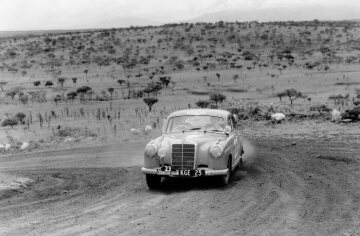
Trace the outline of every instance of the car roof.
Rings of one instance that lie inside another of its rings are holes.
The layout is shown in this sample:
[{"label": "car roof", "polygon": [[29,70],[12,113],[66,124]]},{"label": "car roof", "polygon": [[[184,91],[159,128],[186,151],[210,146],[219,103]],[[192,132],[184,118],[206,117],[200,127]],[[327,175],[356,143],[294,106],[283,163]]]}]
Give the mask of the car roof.
[{"label": "car roof", "polygon": [[231,114],[229,111],[214,109],[184,109],[186,110],[182,110],[176,111],[170,114],[168,117],[169,118],[177,116],[192,115],[206,115],[217,116],[221,117],[226,118]]}]

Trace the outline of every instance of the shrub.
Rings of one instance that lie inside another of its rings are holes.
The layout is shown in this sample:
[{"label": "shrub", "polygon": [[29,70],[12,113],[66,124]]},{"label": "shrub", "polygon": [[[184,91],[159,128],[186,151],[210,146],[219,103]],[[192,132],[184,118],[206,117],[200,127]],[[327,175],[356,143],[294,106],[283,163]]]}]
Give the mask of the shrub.
[{"label": "shrub", "polygon": [[10,97],[12,100],[13,100],[17,93],[15,92],[17,91],[8,91],[7,93],[6,91],[6,96]]},{"label": "shrub", "polygon": [[56,104],[62,100],[62,99],[61,95],[57,94],[59,95],[56,95],[53,99]]},{"label": "shrub", "polygon": [[195,101],[196,106],[200,107],[201,108],[206,108],[210,105],[210,101],[206,100],[200,100],[196,102]]},{"label": "shrub", "polygon": [[22,104],[27,104],[28,102],[29,96],[26,94],[21,94],[23,95],[19,96],[19,99]]},{"label": "shrub", "polygon": [[78,94],[74,91],[67,93],[67,99],[71,100],[75,99],[75,98],[77,95]]},{"label": "shrub", "polygon": [[2,123],[2,126],[9,126],[14,127],[12,126],[18,125],[18,120],[15,118],[9,118],[5,119]]},{"label": "shrub", "polygon": [[114,90],[115,89],[111,87],[109,88],[108,89],[109,94],[110,93],[111,98],[112,100]]},{"label": "shrub", "polygon": [[99,101],[107,101],[111,100],[111,98],[108,94],[107,95],[105,91],[101,91],[103,92],[99,95],[96,95],[96,100]]},{"label": "shrub", "polygon": [[347,86],[355,85],[359,85],[360,83],[358,82],[339,82],[335,83],[335,85],[340,86],[346,85]]},{"label": "shrub", "polygon": [[247,89],[234,88],[230,88],[226,90],[229,92],[233,92],[240,93],[247,92]]},{"label": "shrub", "polygon": [[59,130],[57,134],[61,137],[65,137],[74,136],[78,133],[80,132],[80,128],[76,128],[64,127]]},{"label": "shrub", "polygon": [[195,95],[209,95],[210,92],[208,91],[203,91],[198,90],[194,91],[189,91],[188,93]]},{"label": "shrub", "polygon": [[226,98],[226,96],[220,93],[214,93],[209,96],[211,101],[215,102],[217,106],[219,104],[217,103],[222,103]]},{"label": "shrub", "polygon": [[356,88],[355,91],[357,98],[360,98],[360,88]]},{"label": "shrub", "polygon": [[358,106],[350,110],[346,110],[344,114],[343,113],[343,118],[348,119],[350,119],[354,121],[360,121],[360,106]]},{"label": "shrub", "polygon": [[24,124],[24,119],[26,116],[24,113],[20,112],[18,112],[15,116],[14,118],[16,118],[22,123],[20,124]]},{"label": "shrub", "polygon": [[225,102],[220,105],[221,110],[222,109],[227,110],[234,114],[238,115],[239,119],[245,120],[248,119],[263,120],[267,120],[271,118],[271,114],[275,113],[280,112],[288,116],[292,114],[297,112],[289,106],[285,105],[272,104],[268,105],[264,104],[260,104],[257,102],[235,101],[231,101],[233,102]]},{"label": "shrub", "polygon": [[310,111],[316,111],[320,113],[323,112],[329,112],[332,110],[325,105],[323,104],[317,104],[319,105],[314,105],[310,106]]},{"label": "shrub", "polygon": [[83,86],[81,87],[80,87],[76,90],[77,94],[82,93],[86,93],[92,90],[92,88],[88,86]]},{"label": "shrub", "polygon": [[242,54],[242,55],[244,58],[244,60],[254,60],[252,59],[256,58],[255,54],[251,52],[247,51],[244,51]]},{"label": "shrub", "polygon": [[134,93],[137,98],[142,98],[144,94],[144,91],[140,89],[140,90],[135,91],[135,93]]}]

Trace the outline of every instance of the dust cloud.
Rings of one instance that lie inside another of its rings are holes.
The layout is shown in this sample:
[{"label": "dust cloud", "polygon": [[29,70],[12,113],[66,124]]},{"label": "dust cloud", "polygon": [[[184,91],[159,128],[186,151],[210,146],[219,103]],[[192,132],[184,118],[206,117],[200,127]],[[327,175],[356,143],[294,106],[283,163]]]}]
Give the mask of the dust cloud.
[{"label": "dust cloud", "polygon": [[256,152],[256,147],[247,139],[243,137],[242,139],[243,149],[244,149],[243,160],[245,160],[245,163],[244,163],[246,167],[250,167],[254,165],[258,160],[258,156]]}]

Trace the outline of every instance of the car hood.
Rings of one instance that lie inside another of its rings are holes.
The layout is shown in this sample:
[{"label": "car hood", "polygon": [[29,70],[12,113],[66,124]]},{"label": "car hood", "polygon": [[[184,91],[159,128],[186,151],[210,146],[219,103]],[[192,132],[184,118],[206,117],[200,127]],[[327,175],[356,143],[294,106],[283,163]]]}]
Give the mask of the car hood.
[{"label": "car hood", "polygon": [[162,136],[162,140],[160,145],[169,144],[167,145],[176,144],[193,143],[199,145],[197,146],[201,146],[204,144],[208,144],[210,145],[218,142],[223,139],[223,134],[217,133],[192,132],[186,132],[184,133],[175,133],[165,134]]}]

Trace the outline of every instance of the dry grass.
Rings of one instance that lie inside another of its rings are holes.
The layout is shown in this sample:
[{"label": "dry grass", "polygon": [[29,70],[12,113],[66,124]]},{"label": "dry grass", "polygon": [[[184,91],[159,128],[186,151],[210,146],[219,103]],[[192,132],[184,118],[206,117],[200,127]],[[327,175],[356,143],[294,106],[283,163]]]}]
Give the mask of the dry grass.
[{"label": "dry grass", "polygon": [[[82,132],[89,132],[98,140],[107,140],[120,141],[130,139],[148,139],[158,134],[164,117],[175,110],[194,107],[196,101],[207,99],[212,92],[220,92],[228,98],[221,108],[236,109],[243,118],[256,117],[257,111],[264,119],[272,112],[310,114],[310,107],[318,104],[342,110],[354,107],[351,102],[356,96],[356,89],[360,83],[355,80],[360,77],[358,52],[351,47],[351,37],[359,37],[359,32],[351,27],[345,35],[342,25],[335,29],[337,35],[342,35],[326,43],[316,35],[329,35],[331,27],[325,25],[314,27],[311,22],[292,27],[267,24],[250,27],[246,25],[241,26],[227,25],[223,28],[218,27],[207,29],[222,43],[211,43],[207,40],[214,36],[203,34],[204,25],[196,25],[188,32],[185,25],[152,29],[122,31],[115,29],[114,37],[100,36],[108,31],[82,32],[72,35],[76,38],[73,42],[79,42],[78,35],[82,38],[87,49],[91,46],[96,50],[90,55],[114,58],[119,58],[124,55],[123,49],[133,47],[130,56],[138,59],[149,56],[149,64],[138,64],[133,68],[124,68],[124,64],[111,63],[102,67],[94,62],[82,64],[78,55],[83,55],[85,48],[74,54],[75,65],[65,64],[53,67],[46,65],[39,65],[49,59],[48,53],[41,51],[38,55],[28,56],[26,47],[38,43],[45,48],[52,48],[46,41],[46,36],[28,37],[15,41],[11,40],[0,43],[1,56],[6,66],[0,71],[1,81],[6,82],[0,95],[0,119],[4,120],[20,112],[26,113],[25,124],[14,127],[0,127],[0,143],[7,143],[9,135],[18,140],[30,141],[55,142],[58,131],[66,127],[79,128],[81,132],[77,136],[83,138]],[[139,98],[123,99],[128,97],[129,90],[137,91],[146,88],[149,82],[158,80],[164,76],[170,76],[173,83],[162,89],[158,96],[159,102],[153,106],[153,111],[149,112],[145,103]],[[184,36],[187,43],[193,34],[201,37],[198,42],[193,41],[194,51],[191,55],[182,49],[174,47],[177,37],[173,36],[173,41],[165,41],[166,36],[173,35],[172,31],[177,32]],[[5,96],[6,92],[19,87],[23,93],[40,92],[46,93],[46,103],[30,99],[24,105],[17,94],[13,99]],[[90,86],[94,91],[93,96],[100,99],[80,102],[79,97],[72,101],[64,99],[67,93],[74,91],[81,86]],[[291,108],[289,100],[284,96],[281,101],[275,94],[294,87],[312,100],[297,98]],[[287,45],[295,59],[294,63],[275,57],[272,61],[269,56],[272,51],[281,52]],[[61,57],[67,58],[72,50],[78,50],[72,43],[63,48],[56,44],[53,48],[56,58]],[[329,62],[319,45],[328,46],[342,59],[338,62]],[[334,94],[350,94],[349,101],[345,105],[333,103],[327,99]],[[256,32],[276,32],[276,36],[268,42],[254,36]],[[231,27],[235,27],[234,32],[238,32],[241,45],[229,39]],[[307,41],[302,33],[306,30],[310,32],[309,40],[314,43],[310,48],[299,42]],[[57,83],[55,70],[61,71],[61,77],[66,78],[63,86]],[[112,54],[107,51],[101,51],[104,45],[115,45],[116,53]],[[150,134],[145,134],[142,130],[144,126],[149,124],[157,128]],[[243,56],[244,51],[251,51],[258,59],[246,60]],[[23,60],[34,61],[31,68],[20,68]],[[14,57],[4,56],[8,50],[13,50],[18,54]],[[51,88],[43,87],[47,80],[53,81],[55,85]],[[49,37],[53,40],[61,36],[72,37],[64,33]],[[114,88],[111,101],[102,101],[110,98],[108,88]],[[18,72],[9,71],[10,64],[14,64]],[[130,132],[131,128],[139,129],[139,134]],[[199,58],[203,54],[211,54],[213,57]],[[310,64],[317,66],[310,70],[305,67]],[[41,85],[34,87],[34,81],[40,81]],[[281,36],[284,43],[277,43]],[[228,58],[227,64],[220,61]],[[123,79],[124,83],[119,85],[118,81]],[[55,97],[60,98],[58,102],[54,102]],[[124,39],[119,45],[118,38]],[[308,48],[312,53],[304,53]],[[348,62],[348,58],[353,58],[353,62]],[[26,75],[20,72],[26,69]],[[70,78],[77,78],[76,83]],[[295,37],[297,43],[291,42]],[[337,40],[343,43],[339,46]]]}]

